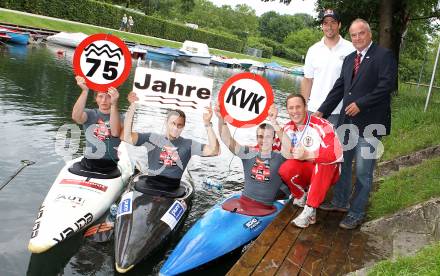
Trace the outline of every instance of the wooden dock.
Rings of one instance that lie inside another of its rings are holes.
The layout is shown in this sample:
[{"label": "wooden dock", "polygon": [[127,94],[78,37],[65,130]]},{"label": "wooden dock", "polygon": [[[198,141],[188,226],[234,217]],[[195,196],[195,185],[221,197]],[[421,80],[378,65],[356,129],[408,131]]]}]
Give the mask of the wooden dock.
[{"label": "wooden dock", "polygon": [[322,275],[342,275],[362,268],[365,264],[382,259],[368,244],[369,237],[358,230],[345,230],[337,226],[345,214],[337,212],[329,212],[318,210],[317,217],[317,223],[305,229],[301,229],[290,223],[302,210],[294,206],[289,202],[276,218],[254,242],[226,275]]}]

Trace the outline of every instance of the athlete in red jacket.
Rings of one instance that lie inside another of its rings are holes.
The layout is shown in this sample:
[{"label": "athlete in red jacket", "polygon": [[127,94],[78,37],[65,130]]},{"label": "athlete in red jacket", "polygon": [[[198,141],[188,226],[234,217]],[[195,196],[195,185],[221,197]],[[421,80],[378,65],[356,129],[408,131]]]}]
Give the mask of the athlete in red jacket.
[{"label": "athlete in red jacket", "polygon": [[292,222],[299,227],[304,228],[316,222],[316,210],[323,201],[329,188],[339,179],[340,171],[340,162],[342,162],[342,147],[332,125],[327,120],[308,115],[305,99],[300,94],[292,94],[287,97],[286,104],[288,113],[291,121],[284,126],[283,130],[282,151],[284,156],[290,158],[282,164],[279,170],[279,174],[283,180],[288,186],[294,197],[294,204],[304,208],[303,212],[296,218]]}]

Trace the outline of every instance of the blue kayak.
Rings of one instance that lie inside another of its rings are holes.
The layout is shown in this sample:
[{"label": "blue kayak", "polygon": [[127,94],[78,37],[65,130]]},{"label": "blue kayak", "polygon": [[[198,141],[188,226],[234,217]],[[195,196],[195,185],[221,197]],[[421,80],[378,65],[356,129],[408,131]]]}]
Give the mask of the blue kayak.
[{"label": "blue kayak", "polygon": [[224,255],[248,243],[257,237],[270,223],[282,209],[285,205],[278,200],[274,205],[276,209],[274,213],[264,216],[251,216],[232,211],[227,211],[222,208],[223,203],[231,199],[237,199],[241,195],[234,195],[229,198],[214,206],[200,219],[196,222],[180,241],[164,264],[160,271],[160,275],[174,275],[186,272],[207,263]]}]

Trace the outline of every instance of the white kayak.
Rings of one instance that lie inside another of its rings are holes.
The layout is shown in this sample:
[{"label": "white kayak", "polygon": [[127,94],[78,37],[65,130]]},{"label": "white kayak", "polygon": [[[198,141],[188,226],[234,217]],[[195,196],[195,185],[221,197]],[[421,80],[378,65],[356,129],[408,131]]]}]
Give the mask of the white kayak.
[{"label": "white kayak", "polygon": [[96,220],[101,217],[118,198],[121,194],[125,187],[128,179],[132,175],[134,167],[129,158],[126,144],[122,141],[118,150],[120,153],[118,165],[118,170],[105,174],[90,172],[81,167],[79,163],[82,157],[69,161],[60,172],[44,200],[40,208],[32,230],[31,238],[29,242],[28,249],[33,253],[39,253],[44,252],[75,233],[84,229]]}]

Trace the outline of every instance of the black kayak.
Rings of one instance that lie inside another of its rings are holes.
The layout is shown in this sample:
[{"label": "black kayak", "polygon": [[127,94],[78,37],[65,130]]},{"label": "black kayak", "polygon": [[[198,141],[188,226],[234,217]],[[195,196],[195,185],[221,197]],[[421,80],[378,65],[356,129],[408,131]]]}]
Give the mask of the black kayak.
[{"label": "black kayak", "polygon": [[[116,270],[121,273],[125,273],[134,267],[138,263],[152,254],[178,230],[183,223],[189,212],[193,198],[194,190],[191,184],[182,181],[179,188],[171,190],[160,188],[154,185],[149,185],[146,180],[148,176],[142,175],[137,175],[128,186],[134,187],[123,195],[119,204],[115,225],[115,262]],[[141,183],[143,188],[141,193],[137,188]]]}]

